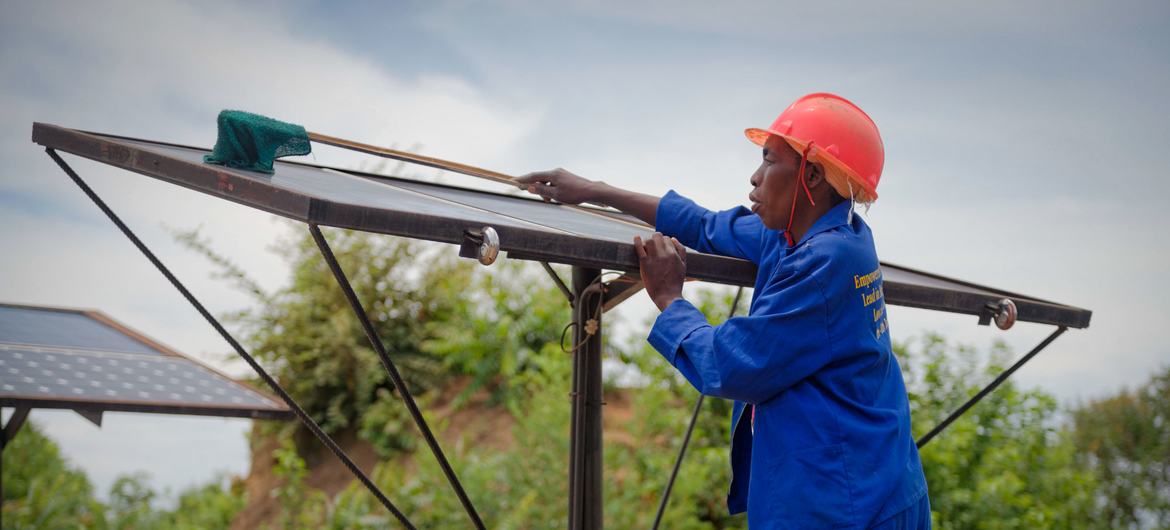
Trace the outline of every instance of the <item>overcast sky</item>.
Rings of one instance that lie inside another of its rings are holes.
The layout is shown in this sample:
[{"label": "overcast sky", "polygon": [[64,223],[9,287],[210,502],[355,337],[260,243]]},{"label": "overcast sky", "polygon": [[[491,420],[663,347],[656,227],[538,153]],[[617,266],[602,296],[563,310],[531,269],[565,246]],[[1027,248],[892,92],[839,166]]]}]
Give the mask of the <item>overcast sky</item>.
[{"label": "overcast sky", "polygon": [[[671,187],[714,209],[743,204],[760,154],[741,134],[745,127],[767,125],[792,100],[814,90],[840,93],[866,109],[881,129],[887,152],[879,200],[867,215],[882,260],[1094,310],[1091,329],[1070,331],[1016,376],[1022,384],[1043,388],[1069,403],[1139,383],[1170,358],[1162,330],[1168,319],[1170,240],[1162,218],[1169,185],[1170,4],[1163,2],[884,2],[878,3],[680,2],[410,2],[3,2],[0,25],[0,131],[0,301],[96,308],[177,349],[239,375],[243,365],[222,361],[229,348],[29,139],[32,121],[209,147],[218,110],[240,108],[304,124],[313,130],[516,173],[559,166],[620,186],[660,195]],[[200,227],[217,251],[231,255],[267,288],[286,282],[286,267],[266,249],[289,231],[271,216],[71,156],[68,160],[211,309],[220,313],[245,307],[248,300],[209,278],[212,266],[174,243],[169,230]],[[85,466],[103,491],[118,472],[147,471],[156,486],[175,488],[206,480],[218,471],[246,473],[245,421],[117,415],[101,431],[69,413],[33,412],[76,463]],[[1024,323],[1007,332],[976,326],[973,318],[891,307],[889,320],[895,340],[934,330],[979,347],[1001,338],[1022,354],[1051,330]],[[639,320],[652,307],[642,295],[612,319]],[[374,164],[323,150],[317,162]],[[432,170],[410,170],[422,178],[435,178]],[[174,459],[197,449],[203,457]]]}]

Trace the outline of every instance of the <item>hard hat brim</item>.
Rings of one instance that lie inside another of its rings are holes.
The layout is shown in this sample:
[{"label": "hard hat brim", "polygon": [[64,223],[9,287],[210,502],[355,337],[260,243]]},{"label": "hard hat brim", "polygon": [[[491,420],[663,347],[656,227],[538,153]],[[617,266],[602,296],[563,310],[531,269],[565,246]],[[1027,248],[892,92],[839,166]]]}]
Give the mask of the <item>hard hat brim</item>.
[{"label": "hard hat brim", "polygon": [[[826,178],[836,191],[844,197],[849,198],[851,186],[855,201],[867,204],[875,201],[878,197],[876,189],[865,182],[850,168],[832,154],[822,149],[814,149],[811,160],[825,165],[828,174]],[[799,153],[804,151],[808,143],[798,139],[771,129],[749,128],[744,131],[746,137],[755,144],[763,147],[770,136],[777,136],[783,139],[795,150]]]}]

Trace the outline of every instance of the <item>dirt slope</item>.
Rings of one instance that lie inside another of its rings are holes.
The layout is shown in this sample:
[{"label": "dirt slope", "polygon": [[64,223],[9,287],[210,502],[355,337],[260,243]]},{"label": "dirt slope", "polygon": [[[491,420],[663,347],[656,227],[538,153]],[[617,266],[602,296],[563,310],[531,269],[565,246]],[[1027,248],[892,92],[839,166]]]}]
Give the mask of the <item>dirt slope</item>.
[{"label": "dirt slope", "polygon": [[[430,426],[443,424],[447,427],[437,434],[441,445],[447,450],[462,438],[464,443],[473,443],[477,446],[502,449],[509,447],[514,443],[512,431],[515,421],[503,407],[489,407],[487,391],[476,392],[459,410],[454,410],[453,401],[466,387],[470,380],[464,379],[449,387],[439,399],[427,409]],[[250,472],[244,483],[248,503],[232,523],[231,530],[251,530],[271,522],[278,513],[278,504],[271,494],[281,483],[273,474],[274,462],[272,455],[277,446],[275,439],[254,440]],[[332,498],[354,480],[348,469],[322,444],[314,440],[311,453],[304,456],[309,471],[304,480],[307,486],[321,491]],[[618,391],[605,395],[604,424],[605,443],[632,444],[633,440],[622,428],[633,416],[629,391]],[[350,430],[337,434],[334,438],[360,469],[369,474],[380,460],[373,447]],[[408,474],[415,472],[413,463],[408,456],[402,460],[403,471]],[[418,453],[430,457],[420,439]]]}]

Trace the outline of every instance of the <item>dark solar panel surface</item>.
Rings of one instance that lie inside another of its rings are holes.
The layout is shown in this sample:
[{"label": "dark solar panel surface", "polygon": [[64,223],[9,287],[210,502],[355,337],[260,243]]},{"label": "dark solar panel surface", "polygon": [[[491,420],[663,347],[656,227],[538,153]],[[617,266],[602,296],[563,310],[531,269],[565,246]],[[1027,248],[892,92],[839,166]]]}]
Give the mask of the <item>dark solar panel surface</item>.
[{"label": "dark solar panel surface", "polygon": [[399,180],[387,181],[379,181],[395,187],[407,189],[457,203],[496,212],[505,212],[509,215],[548,227],[575,235],[625,243],[630,243],[635,235],[646,236],[654,232],[651,228],[632,224],[597,213],[587,213],[525,198]]},{"label": "dark solar panel surface", "polygon": [[[333,171],[311,166],[276,162],[274,175],[265,175],[254,172],[216,167],[244,178],[262,181],[274,187],[330,201],[366,207],[388,209],[465,220],[492,226],[508,226],[560,233],[601,240],[628,243],[637,235],[652,233],[652,229],[604,215],[518,197],[417,182],[361,177],[338,171]],[[203,150],[128,140],[120,140],[136,147],[185,161],[202,164]]]},{"label": "dark solar panel surface", "polygon": [[[430,194],[417,193],[368,178],[359,177],[338,171],[330,171],[316,167],[278,162],[275,166],[275,173],[271,175],[222,167],[215,169],[229,172],[242,178],[263,182],[276,188],[334,202],[364,207],[397,210],[442,217],[452,217],[492,226],[508,226],[538,230],[547,230],[551,227],[523,220],[520,216],[495,214],[488,206],[474,207],[436,199]],[[208,151],[125,140],[123,142],[139,148],[193,163],[203,164],[202,157]]]},{"label": "dark solar panel surface", "polygon": [[[310,223],[454,243],[464,242],[464,234],[488,226],[498,229],[501,250],[511,257],[636,272],[638,263],[631,244],[634,235],[648,235],[652,229],[623,216],[592,209],[578,209],[509,194],[487,192],[395,178],[385,178],[305,164],[277,162],[273,176],[203,164],[204,149],[80,132],[45,124],[34,124],[34,142],[160,178],[232,201]],[[1086,327],[1092,312],[883,263],[887,303],[969,314],[984,314],[986,305],[1008,296],[1020,306],[1020,320]],[[688,274],[699,280],[750,286],[756,270],[744,261],[720,256],[696,255],[688,260]]]},{"label": "dark solar panel surface", "polygon": [[950,290],[968,292],[993,296],[1000,295],[994,291],[979,288],[921,274],[885,264],[882,266],[882,277],[885,282],[891,282]]},{"label": "dark solar panel surface", "polygon": [[162,352],[82,312],[63,310],[0,305],[0,398],[67,402],[135,404],[146,406],[281,411],[284,407],[271,398],[233,381],[187,358]]},{"label": "dark solar panel surface", "polygon": [[101,322],[81,313],[62,311],[48,311],[22,307],[0,306],[0,341],[7,343],[95,349],[153,355],[163,355],[159,351]]},{"label": "dark solar panel surface", "polygon": [[19,347],[0,344],[0,396],[34,398],[157,403],[178,405],[191,404],[277,408],[276,403],[186,359],[168,356],[32,347]]}]

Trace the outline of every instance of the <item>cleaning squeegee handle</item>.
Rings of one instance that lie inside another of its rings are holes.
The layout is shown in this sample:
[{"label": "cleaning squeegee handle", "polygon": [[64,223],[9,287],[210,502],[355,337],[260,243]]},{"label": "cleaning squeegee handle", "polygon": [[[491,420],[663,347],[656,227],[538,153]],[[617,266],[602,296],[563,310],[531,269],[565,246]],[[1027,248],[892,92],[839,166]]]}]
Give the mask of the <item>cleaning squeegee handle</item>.
[{"label": "cleaning squeegee handle", "polygon": [[501,173],[465,164],[362,143],[309,131],[308,136],[311,141],[389,158],[395,159],[482,178],[506,184],[516,185],[514,177]]}]

